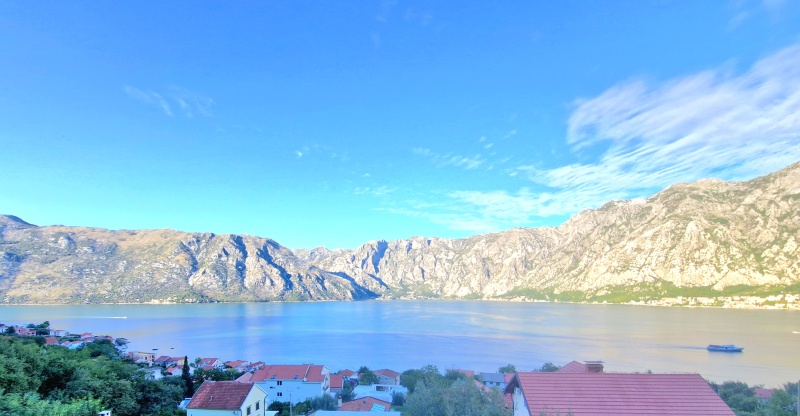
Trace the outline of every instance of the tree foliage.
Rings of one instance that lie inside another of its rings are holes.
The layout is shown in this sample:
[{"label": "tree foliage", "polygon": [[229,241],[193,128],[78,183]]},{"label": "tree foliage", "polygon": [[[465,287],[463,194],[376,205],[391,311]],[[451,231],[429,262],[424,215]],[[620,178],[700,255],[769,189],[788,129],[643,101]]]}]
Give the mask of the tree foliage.
[{"label": "tree foliage", "polygon": [[436,366],[430,365],[426,365],[419,369],[406,370],[401,375],[400,384],[408,389],[409,393],[413,393],[420,382],[424,383],[428,386],[445,386],[448,384],[444,376],[440,372]]},{"label": "tree foliage", "polygon": [[353,384],[348,380],[343,380],[343,384],[342,391],[337,394],[337,398],[341,398],[343,402],[352,401],[355,397]]},{"label": "tree foliage", "polygon": [[91,343],[81,350],[71,350],[57,346],[40,346],[30,337],[0,337],[0,414],[20,415],[35,414],[96,415],[100,408],[112,408],[115,415],[162,415],[181,414],[176,405],[183,397],[183,391],[160,381],[148,380],[138,366],[122,360],[110,342],[106,340]]},{"label": "tree foliage", "polygon": [[540,372],[554,372],[558,371],[561,367],[551,362],[546,362],[538,369],[537,369],[533,371]]},{"label": "tree foliage", "polygon": [[404,415],[411,416],[506,416],[511,413],[505,409],[502,395],[497,390],[484,390],[480,388],[472,380],[458,380],[447,386],[439,384],[429,385],[422,381],[417,384],[414,392],[407,397],[404,406]]},{"label": "tree foliage", "polygon": [[710,383],[729,407],[739,416],[795,416],[797,411],[795,406],[797,394],[797,383],[786,383],[782,389],[776,389],[774,393],[769,400],[763,401],[758,398],[755,390],[761,386],[750,386],[743,382],[731,381],[727,381],[721,384]]},{"label": "tree foliage", "polygon": [[367,367],[363,366],[358,370],[359,378],[359,385],[369,385],[378,384],[379,380],[376,374]]},{"label": "tree foliage", "polygon": [[513,364],[509,364],[504,366],[499,367],[498,372],[501,373],[512,374],[517,372],[515,367]]},{"label": "tree foliage", "polygon": [[338,402],[336,398],[328,394],[323,394],[323,395],[313,398],[309,401],[308,406],[311,411],[322,410],[337,410],[338,406]]}]

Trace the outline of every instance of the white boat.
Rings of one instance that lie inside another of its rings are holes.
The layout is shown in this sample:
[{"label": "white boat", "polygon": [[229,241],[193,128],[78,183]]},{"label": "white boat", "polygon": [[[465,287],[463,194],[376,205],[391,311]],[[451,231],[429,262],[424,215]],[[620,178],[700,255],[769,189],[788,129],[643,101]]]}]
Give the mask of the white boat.
[{"label": "white boat", "polygon": [[738,347],[732,344],[722,345],[710,344],[712,345],[708,345],[707,349],[710,351],[725,352],[741,352],[743,351],[743,347]]}]

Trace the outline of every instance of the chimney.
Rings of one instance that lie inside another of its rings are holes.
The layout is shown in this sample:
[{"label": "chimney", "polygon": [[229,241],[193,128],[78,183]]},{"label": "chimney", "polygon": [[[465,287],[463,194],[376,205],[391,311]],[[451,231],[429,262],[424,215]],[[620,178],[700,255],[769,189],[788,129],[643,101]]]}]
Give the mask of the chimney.
[{"label": "chimney", "polygon": [[603,361],[585,361],[586,368],[588,373],[603,373],[604,371]]}]

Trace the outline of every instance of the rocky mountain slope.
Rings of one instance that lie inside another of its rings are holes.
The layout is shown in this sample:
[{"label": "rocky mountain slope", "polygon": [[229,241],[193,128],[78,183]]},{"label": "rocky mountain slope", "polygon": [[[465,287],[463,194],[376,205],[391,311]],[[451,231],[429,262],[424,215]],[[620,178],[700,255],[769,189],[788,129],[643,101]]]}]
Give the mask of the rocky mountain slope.
[{"label": "rocky mountain slope", "polygon": [[746,182],[726,182],[712,179],[674,185],[647,199],[610,202],[598,209],[581,212],[557,228],[518,229],[455,240],[417,237],[406,240],[370,242],[354,250],[288,250],[272,240],[248,236],[189,233],[167,230],[124,231],[58,226],[37,227],[12,216],[0,216],[0,303],[151,302],[361,299],[376,297],[423,297],[491,298],[508,296],[553,297],[567,294],[581,298],[633,293],[663,295],[694,289],[759,288],[800,284],[800,162],[778,172]]}]

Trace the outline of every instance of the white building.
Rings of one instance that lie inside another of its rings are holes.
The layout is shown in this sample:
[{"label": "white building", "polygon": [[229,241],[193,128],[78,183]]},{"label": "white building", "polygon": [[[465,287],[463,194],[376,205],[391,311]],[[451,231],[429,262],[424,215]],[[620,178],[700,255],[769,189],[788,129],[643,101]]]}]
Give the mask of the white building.
[{"label": "white building", "polygon": [[267,365],[256,371],[248,380],[257,384],[269,395],[267,405],[275,401],[282,402],[290,402],[294,404],[326,394],[330,394],[330,370],[323,365],[303,364],[301,365]]},{"label": "white building", "polygon": [[238,416],[265,416],[274,414],[274,412],[267,413],[266,409],[268,405],[266,392],[254,383],[241,383],[233,381],[205,381],[191,399],[186,407],[187,416],[211,416],[215,415]]}]

